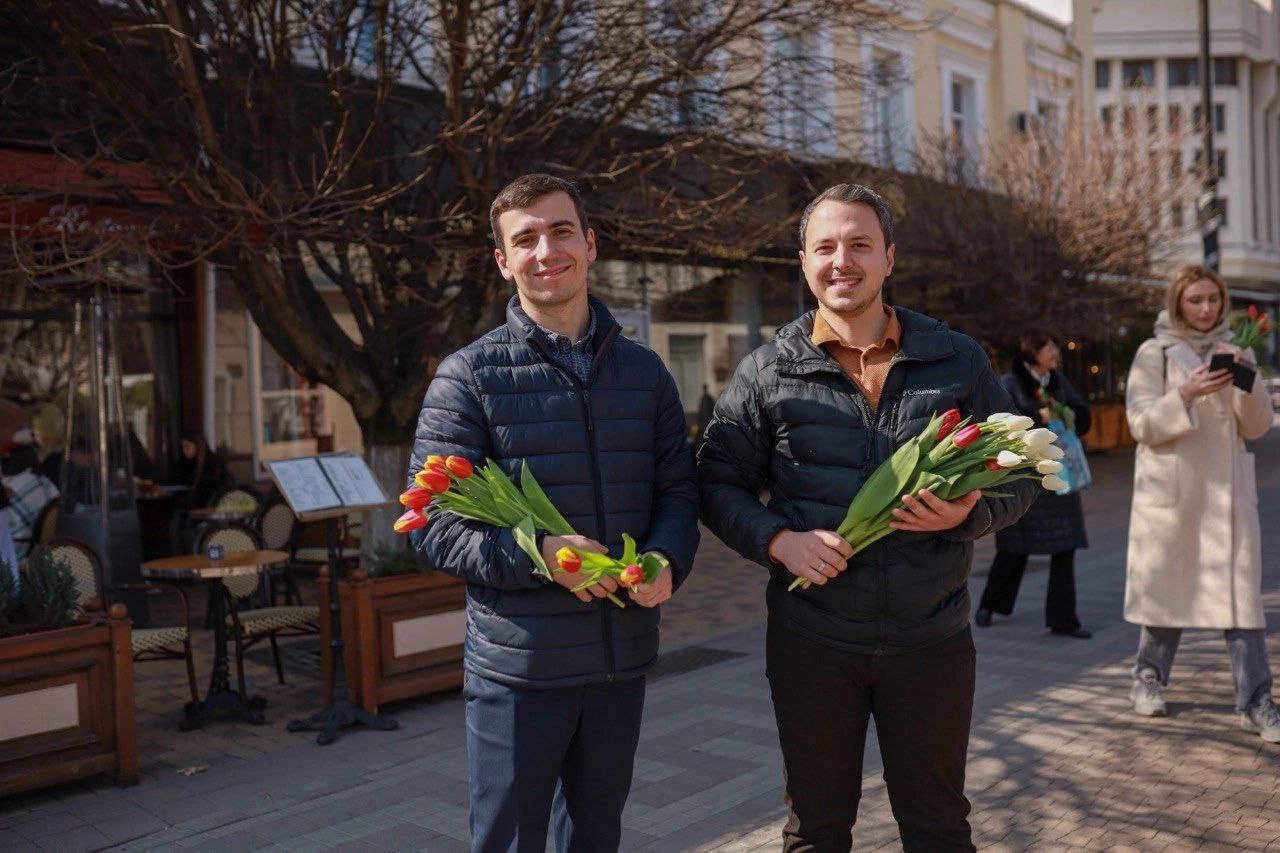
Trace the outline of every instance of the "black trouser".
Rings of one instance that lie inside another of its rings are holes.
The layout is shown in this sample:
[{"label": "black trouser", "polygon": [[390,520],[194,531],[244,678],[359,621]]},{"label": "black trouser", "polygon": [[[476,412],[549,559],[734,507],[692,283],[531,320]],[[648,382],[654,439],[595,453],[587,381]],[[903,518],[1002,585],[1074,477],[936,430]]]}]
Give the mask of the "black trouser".
[{"label": "black trouser", "polygon": [[869,719],[874,715],[889,800],[906,851],[974,850],[969,823],[970,803],[964,795],[965,767],[975,683],[975,650],[969,628],[942,642],[917,651],[898,655],[851,654],[804,638],[771,618],[768,626],[766,664],[785,768],[786,801],[791,812],[783,831],[784,851],[850,851],[861,791],[864,750]]},{"label": "black trouser", "polygon": [[[1082,626],[1076,614],[1076,595],[1074,577],[1074,551],[1065,551],[1051,555],[1049,580],[1045,606],[1045,625],[1052,630],[1073,631]],[[1028,555],[998,551],[991,565],[979,608],[1005,615],[1011,614],[1028,560]]]}]

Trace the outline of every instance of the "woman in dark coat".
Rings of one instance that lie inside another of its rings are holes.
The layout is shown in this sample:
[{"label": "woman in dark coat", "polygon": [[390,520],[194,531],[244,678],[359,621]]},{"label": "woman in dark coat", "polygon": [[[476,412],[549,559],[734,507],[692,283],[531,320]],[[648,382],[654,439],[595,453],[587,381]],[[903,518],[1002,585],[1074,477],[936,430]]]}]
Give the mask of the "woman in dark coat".
[{"label": "woman in dark coat", "polygon": [[[1051,633],[1085,639],[1091,636],[1077,618],[1074,573],[1074,550],[1088,546],[1079,492],[1063,495],[1042,491],[1019,522],[996,533],[996,553],[974,621],[980,627],[990,627],[993,613],[1011,615],[1029,554],[1051,554],[1050,572],[1046,603],[1046,624]],[[1060,340],[1051,333],[1037,330],[1023,334],[1011,371],[1001,378],[1014,401],[1018,413],[1033,419],[1041,427],[1054,418],[1050,406],[1055,402],[1068,407],[1074,414],[1074,430],[1082,437],[1090,428],[1090,409],[1060,370]]]}]

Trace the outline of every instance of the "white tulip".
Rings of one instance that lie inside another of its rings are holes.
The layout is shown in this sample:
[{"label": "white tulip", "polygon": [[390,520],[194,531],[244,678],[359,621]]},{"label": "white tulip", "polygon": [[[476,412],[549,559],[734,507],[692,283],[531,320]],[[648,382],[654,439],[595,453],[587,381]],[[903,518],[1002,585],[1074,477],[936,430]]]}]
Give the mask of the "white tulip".
[{"label": "white tulip", "polygon": [[1041,481],[1043,487],[1048,490],[1056,492],[1067,488],[1068,484],[1061,478],[1054,474],[1050,474],[1043,477]]},{"label": "white tulip", "polygon": [[1001,422],[1001,426],[1010,431],[1029,430],[1036,424],[1032,419],[1025,416],[1018,415],[1008,417]]},{"label": "white tulip", "polygon": [[1037,428],[1028,431],[1022,439],[1025,444],[1029,454],[1038,458],[1043,458],[1048,447],[1052,445],[1056,437],[1049,429]]},{"label": "white tulip", "polygon": [[1013,417],[1015,416],[1010,413],[1006,412],[998,412],[992,414],[986,419],[988,423],[998,423]]},{"label": "white tulip", "polygon": [[1044,460],[1059,460],[1065,457],[1065,453],[1060,447],[1050,444],[1044,448],[1039,453],[1034,455],[1039,459]]},{"label": "white tulip", "polygon": [[1026,432],[1025,430],[1015,430],[1007,433],[1007,437],[1012,440],[1021,440],[1025,438]]},{"label": "white tulip", "polygon": [[1011,451],[1003,450],[998,453],[996,461],[999,466],[1006,469],[1015,467],[1025,461],[1025,457]]},{"label": "white tulip", "polygon": [[1036,471],[1041,474],[1048,475],[1055,475],[1061,472],[1064,467],[1059,461],[1045,459],[1038,462],[1035,467]]}]

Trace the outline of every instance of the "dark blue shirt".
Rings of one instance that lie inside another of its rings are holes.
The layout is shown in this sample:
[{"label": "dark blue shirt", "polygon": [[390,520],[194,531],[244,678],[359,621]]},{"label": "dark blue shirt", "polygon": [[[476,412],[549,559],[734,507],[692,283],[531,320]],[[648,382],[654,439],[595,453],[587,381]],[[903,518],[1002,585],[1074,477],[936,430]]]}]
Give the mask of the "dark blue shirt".
[{"label": "dark blue shirt", "polygon": [[583,383],[587,382],[594,357],[593,339],[596,332],[596,314],[589,306],[589,325],[584,337],[575,343],[568,337],[538,325],[538,329],[546,338],[550,347],[550,355],[556,362],[570,371]]}]

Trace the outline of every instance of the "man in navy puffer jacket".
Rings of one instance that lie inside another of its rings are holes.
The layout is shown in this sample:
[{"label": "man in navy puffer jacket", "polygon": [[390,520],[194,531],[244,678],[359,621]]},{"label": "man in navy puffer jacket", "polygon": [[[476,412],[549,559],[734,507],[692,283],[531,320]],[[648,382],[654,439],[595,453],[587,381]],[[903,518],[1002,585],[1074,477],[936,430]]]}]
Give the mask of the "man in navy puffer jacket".
[{"label": "man in navy puffer jacket", "polygon": [[430,454],[463,456],[478,464],[491,457],[515,480],[520,463],[526,461],[551,500],[581,536],[540,536],[541,555],[554,567],[556,550],[569,543],[585,550],[620,552],[623,532],[668,563],[659,578],[630,592],[626,608],[619,609],[604,596],[618,591],[611,579],[574,593],[581,575],[556,571],[552,582],[538,576],[508,530],[440,514],[412,537],[428,564],[468,581],[464,684],[474,851],[543,851],[553,806],[558,849],[616,851],[639,733],[646,672],[658,657],[658,608],[688,575],[698,543],[696,483],[681,402],[670,374],[652,351],[620,335],[620,327],[601,302],[587,295],[587,268],[595,258],[595,239],[573,184],[547,175],[526,175],[504,188],[490,208],[499,270],[518,289],[507,308],[507,323],[443,360],[423,402],[410,469],[412,476]]}]

